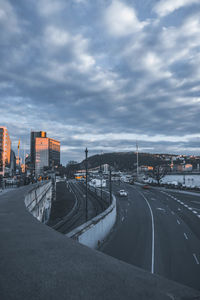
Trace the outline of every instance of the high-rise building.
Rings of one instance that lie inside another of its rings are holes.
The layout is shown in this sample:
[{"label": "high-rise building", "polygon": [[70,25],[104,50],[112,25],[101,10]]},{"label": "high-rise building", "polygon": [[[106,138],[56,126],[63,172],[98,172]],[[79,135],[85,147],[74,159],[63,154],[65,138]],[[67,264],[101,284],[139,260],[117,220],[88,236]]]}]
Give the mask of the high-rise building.
[{"label": "high-rise building", "polygon": [[10,166],[11,152],[11,142],[7,128],[3,126],[1,126],[0,129],[0,175],[3,175],[3,177]]},{"label": "high-rise building", "polygon": [[49,167],[52,167],[60,165],[60,142],[54,139],[49,138]]},{"label": "high-rise building", "polygon": [[42,131],[34,132],[36,131],[31,131],[30,142],[30,157],[31,169],[34,170],[35,170],[35,140],[37,137],[40,138],[46,138],[46,132]]},{"label": "high-rise building", "polygon": [[35,140],[35,172],[36,176],[42,174],[44,167],[49,167],[49,140],[48,138],[44,138],[36,137]]},{"label": "high-rise building", "polygon": [[35,172],[36,176],[41,175],[43,172],[44,168],[51,169],[52,169],[60,164],[60,142],[56,140],[46,137],[36,137],[35,140]]}]

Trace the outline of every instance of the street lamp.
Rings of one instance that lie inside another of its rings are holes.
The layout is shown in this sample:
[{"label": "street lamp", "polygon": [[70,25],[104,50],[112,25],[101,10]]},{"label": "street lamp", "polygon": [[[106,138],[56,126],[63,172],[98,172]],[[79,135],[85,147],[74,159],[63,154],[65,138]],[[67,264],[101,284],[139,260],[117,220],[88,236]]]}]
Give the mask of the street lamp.
[{"label": "street lamp", "polygon": [[101,151],[100,160],[100,169],[101,183],[101,202],[102,200],[102,177],[103,173],[102,168],[102,153]]},{"label": "street lamp", "polygon": [[112,178],[111,167],[110,165],[109,176],[109,185],[110,199],[110,206],[112,202]]},{"label": "street lamp", "polygon": [[88,181],[87,183],[88,179],[87,177],[88,175],[88,160],[87,162],[88,156],[88,150],[86,147],[85,152],[85,159],[86,173],[86,198],[85,202],[86,216],[86,221],[87,223],[88,215],[87,208],[88,194],[87,185],[88,187]]}]

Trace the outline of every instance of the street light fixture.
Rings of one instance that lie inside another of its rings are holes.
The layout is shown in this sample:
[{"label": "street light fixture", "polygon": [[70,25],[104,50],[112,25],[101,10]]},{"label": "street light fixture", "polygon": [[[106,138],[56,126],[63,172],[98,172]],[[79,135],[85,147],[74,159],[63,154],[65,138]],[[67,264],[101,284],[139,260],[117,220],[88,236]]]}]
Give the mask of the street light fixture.
[{"label": "street light fixture", "polygon": [[88,175],[88,150],[86,147],[85,152],[85,158],[86,174],[86,196],[85,201],[86,217],[86,221],[87,223],[88,215],[88,207],[87,209],[88,203],[87,203],[88,201],[88,189],[87,191],[88,183],[88,177],[87,179]]}]

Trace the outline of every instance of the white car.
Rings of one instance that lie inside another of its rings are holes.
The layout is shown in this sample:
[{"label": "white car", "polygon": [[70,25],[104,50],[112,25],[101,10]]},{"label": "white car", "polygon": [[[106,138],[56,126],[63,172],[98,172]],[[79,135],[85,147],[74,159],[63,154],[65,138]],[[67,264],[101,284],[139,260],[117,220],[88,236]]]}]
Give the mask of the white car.
[{"label": "white car", "polygon": [[125,190],[121,190],[118,192],[119,196],[123,197],[127,197],[128,195],[128,194]]}]

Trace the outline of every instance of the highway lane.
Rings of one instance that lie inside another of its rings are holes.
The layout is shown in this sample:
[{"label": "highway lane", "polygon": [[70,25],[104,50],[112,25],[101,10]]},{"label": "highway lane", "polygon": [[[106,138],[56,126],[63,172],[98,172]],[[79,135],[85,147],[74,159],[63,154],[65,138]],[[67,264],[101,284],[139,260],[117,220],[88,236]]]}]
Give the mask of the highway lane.
[{"label": "highway lane", "polygon": [[190,225],[193,221],[193,216],[189,210],[184,213],[190,221],[189,223],[184,219],[182,217],[184,208],[179,202],[155,189],[153,189],[147,193],[151,202],[151,206],[154,213],[155,223],[155,250],[155,254],[156,258],[155,263],[155,272],[166,277],[193,287],[200,289],[200,270],[198,262],[200,251],[200,240],[193,231]]},{"label": "highway lane", "polygon": [[[175,196],[170,192],[166,193],[159,189],[143,190],[141,187],[124,184],[125,189],[129,192],[128,199],[122,198],[117,198],[118,204],[119,217],[117,225],[113,233],[103,247],[102,251],[110,255],[147,270],[200,290],[200,239],[199,235],[200,223],[200,218],[181,203],[188,201],[194,201],[198,202],[198,199],[190,196],[185,197],[180,194]],[[114,185],[113,189],[116,191],[123,187]],[[179,197],[180,202],[176,200]]]},{"label": "highway lane", "polygon": [[[128,198],[117,198],[118,206],[118,218],[117,225],[114,230],[112,234],[108,240],[105,244],[102,250],[106,253],[117,258],[147,270],[151,270],[151,253],[152,243],[151,218],[149,218],[149,209],[147,205],[144,205],[144,201],[141,195],[138,194],[137,197],[133,197],[127,187],[129,194]],[[114,192],[124,187],[122,184],[120,188],[113,184]]]}]

